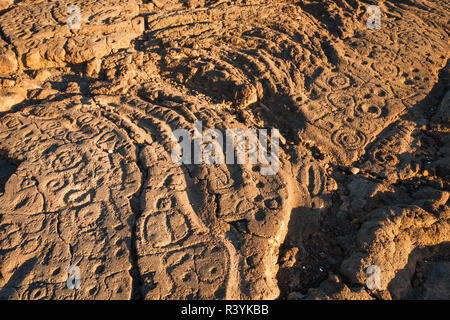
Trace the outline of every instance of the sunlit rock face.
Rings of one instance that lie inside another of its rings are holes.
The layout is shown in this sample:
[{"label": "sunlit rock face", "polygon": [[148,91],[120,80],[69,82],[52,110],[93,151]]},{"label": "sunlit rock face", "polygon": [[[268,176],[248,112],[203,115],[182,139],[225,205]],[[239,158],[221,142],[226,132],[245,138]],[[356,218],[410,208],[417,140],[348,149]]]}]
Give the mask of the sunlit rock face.
[{"label": "sunlit rock face", "polygon": [[65,1],[0,1],[0,299],[399,299],[403,298],[434,299],[448,297],[448,270],[450,141],[448,137],[449,112],[447,7],[439,1],[382,1],[375,6],[367,1],[141,1],[137,0]]}]

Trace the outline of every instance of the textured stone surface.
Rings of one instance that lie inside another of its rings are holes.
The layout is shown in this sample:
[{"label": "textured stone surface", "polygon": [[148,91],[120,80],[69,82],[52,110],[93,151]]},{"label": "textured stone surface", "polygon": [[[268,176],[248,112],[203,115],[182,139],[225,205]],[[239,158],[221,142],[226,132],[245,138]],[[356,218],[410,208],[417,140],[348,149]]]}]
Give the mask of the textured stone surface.
[{"label": "textured stone surface", "polygon": [[[0,1],[0,221],[0,299],[342,299],[444,299],[448,297],[449,185],[450,142],[448,132],[449,95],[447,3],[439,1],[380,1],[382,29],[369,30],[366,26],[368,1],[142,1],[136,0],[66,1]],[[273,175],[262,175],[263,164],[175,164],[171,158],[174,131],[184,128],[193,134],[197,120],[207,129],[276,129],[280,130],[279,171]],[[68,266],[78,266],[81,271],[81,288],[69,291],[66,285]],[[368,285],[368,267],[375,265],[380,268],[380,285],[375,290]],[[72,4],[80,7],[80,29],[68,28],[74,12],[66,10]]]}]

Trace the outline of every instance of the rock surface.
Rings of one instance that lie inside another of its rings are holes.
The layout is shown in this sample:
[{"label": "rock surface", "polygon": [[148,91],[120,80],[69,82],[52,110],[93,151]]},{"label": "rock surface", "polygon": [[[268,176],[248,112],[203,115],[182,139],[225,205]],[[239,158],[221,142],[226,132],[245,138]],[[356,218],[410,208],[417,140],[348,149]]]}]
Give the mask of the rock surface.
[{"label": "rock surface", "polygon": [[[0,299],[326,299],[449,299],[450,186],[449,79],[448,3],[438,1],[380,1],[381,29],[367,27],[369,1],[240,1],[42,0],[0,1]],[[262,175],[267,166],[248,162],[240,164],[174,163],[172,155],[176,145],[173,138],[181,128],[194,135],[198,121],[206,129],[233,130],[279,129],[279,169],[274,174]],[[67,289],[68,267],[77,266],[82,274],[79,290]]]}]

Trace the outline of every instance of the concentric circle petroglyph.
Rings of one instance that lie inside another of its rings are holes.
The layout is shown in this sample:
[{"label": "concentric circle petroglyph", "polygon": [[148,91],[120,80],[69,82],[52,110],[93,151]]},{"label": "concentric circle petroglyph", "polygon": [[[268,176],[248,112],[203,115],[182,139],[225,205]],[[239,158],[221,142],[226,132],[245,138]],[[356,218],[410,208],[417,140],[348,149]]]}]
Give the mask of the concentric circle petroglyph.
[{"label": "concentric circle petroglyph", "polygon": [[363,132],[346,127],[342,127],[333,133],[332,139],[335,144],[343,147],[348,150],[356,150],[361,148],[365,146],[366,141],[366,137]]}]

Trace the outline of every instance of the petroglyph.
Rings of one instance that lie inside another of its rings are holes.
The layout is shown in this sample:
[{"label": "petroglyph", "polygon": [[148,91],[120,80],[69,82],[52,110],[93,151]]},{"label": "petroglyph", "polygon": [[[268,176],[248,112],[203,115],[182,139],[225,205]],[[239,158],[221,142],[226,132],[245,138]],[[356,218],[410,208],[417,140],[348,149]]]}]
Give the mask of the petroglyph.
[{"label": "petroglyph", "polygon": [[[437,1],[380,1],[381,22],[369,19],[368,1],[151,1],[131,0],[71,1],[0,1],[0,299],[259,299],[292,298],[355,299],[421,297],[439,297],[436,279],[448,265],[442,254],[449,239],[448,179],[450,152],[448,134],[448,4]],[[72,267],[81,271],[79,289],[67,288],[68,272]],[[368,270],[377,270],[377,286],[367,286]],[[433,257],[433,266],[425,269],[420,261]]]}]

